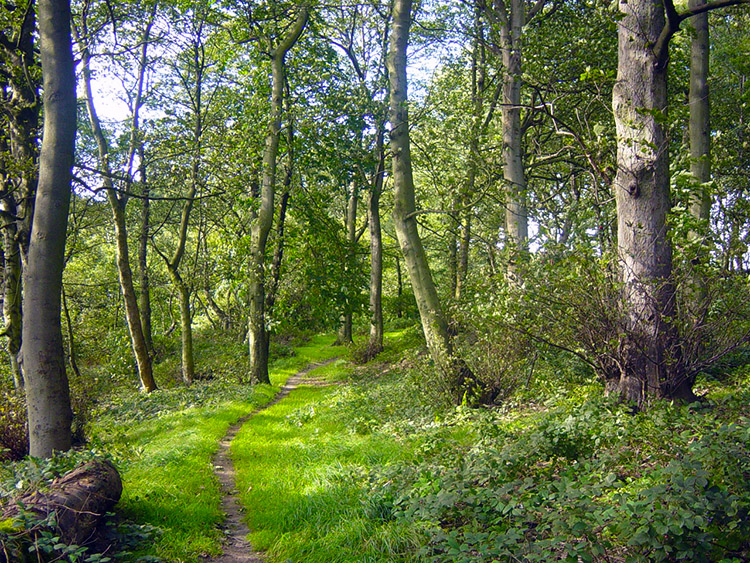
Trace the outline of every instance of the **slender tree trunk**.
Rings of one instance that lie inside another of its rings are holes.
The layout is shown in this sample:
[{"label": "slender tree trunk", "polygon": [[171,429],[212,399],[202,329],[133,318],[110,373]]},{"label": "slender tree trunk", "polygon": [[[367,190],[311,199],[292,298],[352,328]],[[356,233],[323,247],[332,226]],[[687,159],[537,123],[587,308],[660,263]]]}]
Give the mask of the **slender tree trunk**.
[{"label": "slender tree trunk", "polygon": [[69,0],[40,0],[39,18],[44,91],[44,131],[40,159],[40,169],[33,225],[24,282],[24,307],[26,318],[23,328],[22,355],[25,376],[30,448],[30,456],[49,458],[54,451],[65,451],[71,448],[71,429],[72,415],[61,327],[61,298],[65,240],[70,199],[76,128],[76,106],[75,75],[70,32],[71,13]]},{"label": "slender tree trunk", "polygon": [[[690,110],[689,125],[691,172],[696,182],[704,188],[699,190],[691,205],[691,214],[701,221],[708,221],[711,204],[710,194],[706,192],[705,186],[711,179],[710,146],[710,112],[708,79],[709,71],[709,36],[708,13],[702,13],[691,18],[690,22],[694,30],[691,42],[691,54],[689,104]],[[705,5],[705,0],[690,0],[690,9]]]},{"label": "slender tree trunk", "polygon": [[2,210],[6,215],[3,220],[3,247],[4,265],[3,274],[4,280],[3,313],[6,334],[8,338],[7,345],[11,370],[15,389],[23,389],[24,381],[18,357],[21,347],[22,325],[22,285],[21,250],[17,238],[16,222],[11,218],[17,214],[11,198],[2,201]]},{"label": "slender tree trunk", "polygon": [[[691,238],[700,243],[699,255],[694,258],[700,264],[705,264],[709,257],[709,246],[705,235],[710,219],[712,201],[709,186],[711,177],[710,142],[710,112],[708,79],[709,69],[709,34],[708,13],[702,13],[689,19],[692,26],[689,101],[689,130],[691,170],[695,183],[695,188],[690,205],[690,213],[701,225],[698,231],[690,234]],[[699,274],[692,276],[689,309],[692,317],[697,320],[705,315],[707,304],[707,291]],[[705,0],[690,0],[688,8],[695,8],[705,4]]]},{"label": "slender tree trunk", "polygon": [[78,366],[76,357],[74,335],[71,316],[68,305],[65,291],[63,286],[61,295],[62,297],[62,305],[66,323],[68,347],[68,362],[75,375],[80,381],[81,374]]},{"label": "slender tree trunk", "polygon": [[377,165],[371,186],[368,202],[371,265],[370,272],[370,284],[369,299],[370,311],[369,352],[373,356],[383,350],[383,340],[384,334],[382,303],[382,283],[383,261],[382,234],[380,216],[380,198],[382,193],[385,171],[384,124],[380,123],[377,134],[376,143]]},{"label": "slender tree trunk", "polygon": [[309,13],[308,8],[303,5],[293,26],[274,50],[271,58],[272,74],[271,114],[265,143],[262,170],[261,201],[259,210],[251,225],[251,240],[248,272],[249,282],[249,292],[248,339],[250,364],[249,375],[250,380],[265,383],[270,383],[268,372],[269,348],[265,309],[265,253],[268,237],[273,221],[277,158],[282,118],[285,76],[285,56],[297,41],[306,25]]},{"label": "slender tree trunk", "polygon": [[403,285],[401,263],[400,258],[396,255],[396,262],[397,284],[397,318],[403,318],[403,306],[402,302],[403,298]]},{"label": "slender tree trunk", "polygon": [[[356,225],[359,194],[356,182],[352,180],[348,194],[346,218],[345,220],[346,226],[348,248],[347,253],[347,258],[343,268],[348,268],[353,265],[355,256],[356,236]],[[345,299],[344,310],[341,315],[341,322],[338,333],[336,344],[350,344],[353,340],[353,315],[351,310],[350,295],[344,295]]]},{"label": "slender tree trunk", "polygon": [[[115,231],[116,249],[116,261],[120,285],[124,300],[126,317],[131,343],[135,357],[142,390],[150,392],[157,388],[152,371],[152,362],[144,335],[138,303],[138,298],[133,281],[133,275],[130,262],[125,211],[126,199],[119,197],[114,188],[109,160],[109,148],[94,105],[91,84],[90,60],[91,54],[86,45],[82,50],[82,65],[83,83],[86,99],[86,105],[93,133],[98,149],[100,170],[103,176],[103,183],[112,212]],[[82,25],[84,31],[83,38],[87,37],[85,20]]]},{"label": "slender tree trunk", "polygon": [[682,363],[673,321],[675,317],[675,290],[672,279],[672,251],[667,231],[666,216],[670,209],[668,144],[660,118],[665,114],[667,89],[666,68],[657,57],[654,48],[665,24],[664,8],[660,0],[620,0],[620,7],[623,17],[618,21],[619,33],[618,72],[613,94],[613,107],[617,131],[617,173],[614,183],[618,222],[618,248],[623,288],[623,312],[627,331],[623,338],[621,371],[616,380],[610,382],[610,388],[615,388],[624,399],[644,406],[653,397],[690,398],[692,382],[680,374]]},{"label": "slender tree trunk", "polygon": [[393,165],[394,199],[393,219],[397,236],[406,264],[420,314],[422,327],[430,354],[437,368],[445,378],[449,391],[456,401],[461,401],[466,395],[474,396],[476,392],[473,376],[463,361],[454,354],[446,322],[417,227],[414,183],[412,173],[407,102],[407,63],[406,54],[411,16],[411,0],[396,0],[393,9],[393,25],[391,33],[388,57],[388,70],[390,85],[390,141]]},{"label": "slender tree trunk", "polygon": [[155,354],[154,349],[152,331],[152,315],[150,295],[150,284],[148,268],[148,243],[150,236],[150,188],[147,181],[147,168],[145,150],[140,128],[140,110],[143,104],[143,93],[146,81],[148,65],[148,50],[150,43],[151,31],[155,18],[158,4],[154,2],[142,32],[137,84],[135,98],[133,102],[131,132],[127,176],[129,180],[133,178],[133,168],[136,152],[139,160],[138,170],[141,187],[141,210],[138,237],[138,247],[137,278],[139,287],[138,296],[138,303],[143,333],[149,355],[153,359]]},{"label": "slender tree trunk", "polygon": [[183,382],[189,385],[194,381],[195,373],[193,351],[192,322],[192,315],[190,301],[190,289],[180,274],[180,267],[186,248],[190,217],[200,183],[201,163],[201,143],[203,134],[202,95],[203,77],[206,66],[203,56],[204,51],[201,36],[203,21],[198,23],[198,34],[193,45],[193,54],[192,69],[195,74],[193,91],[190,95],[193,105],[193,132],[194,152],[192,162],[189,189],[182,206],[177,245],[171,259],[166,260],[166,266],[179,294],[181,343],[182,351],[182,376]]},{"label": "slender tree trunk", "polygon": [[40,110],[38,57],[35,51],[36,12],[33,0],[26,6],[24,16],[14,35],[2,43],[3,57],[10,67],[7,77],[10,96],[5,110],[7,127],[7,145],[3,146],[7,194],[2,201],[3,221],[4,279],[3,314],[8,341],[10,366],[16,388],[23,388],[23,375],[18,359],[21,345],[22,327],[22,270],[26,262],[31,228],[38,175],[38,143]]},{"label": "slender tree trunk", "polygon": [[150,189],[147,179],[147,172],[145,160],[145,152],[141,146],[139,153],[140,164],[139,169],[139,175],[141,183],[140,216],[138,239],[138,266],[137,271],[139,288],[138,297],[138,302],[144,339],[150,358],[155,356],[153,338],[150,280],[148,268],[148,242],[150,238]]}]

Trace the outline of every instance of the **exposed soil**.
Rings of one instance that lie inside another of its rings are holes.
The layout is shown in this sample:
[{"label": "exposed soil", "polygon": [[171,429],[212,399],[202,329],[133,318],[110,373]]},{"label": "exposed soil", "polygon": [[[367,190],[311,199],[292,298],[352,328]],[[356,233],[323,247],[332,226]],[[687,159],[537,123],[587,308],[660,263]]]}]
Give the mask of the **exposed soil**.
[{"label": "exposed soil", "polygon": [[243,518],[245,508],[241,506],[235,483],[235,470],[229,452],[232,441],[244,423],[255,414],[277,403],[288,395],[292,390],[301,385],[327,385],[328,383],[318,379],[306,377],[309,372],[316,368],[333,362],[335,358],[324,362],[311,365],[289,378],[287,382],[273,400],[267,404],[243,417],[230,427],[220,443],[219,450],[213,459],[214,471],[222,487],[223,493],[221,507],[226,516],[223,526],[225,537],[223,544],[223,555],[207,560],[208,563],[262,563],[266,560],[261,552],[254,551],[246,538],[250,532]]}]

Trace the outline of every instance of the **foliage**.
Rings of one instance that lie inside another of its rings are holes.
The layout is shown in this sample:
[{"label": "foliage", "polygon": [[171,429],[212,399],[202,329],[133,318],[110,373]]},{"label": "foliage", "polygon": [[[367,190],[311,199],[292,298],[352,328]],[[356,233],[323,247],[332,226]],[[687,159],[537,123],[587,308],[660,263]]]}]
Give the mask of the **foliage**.
[{"label": "foliage", "polygon": [[6,390],[0,391],[0,461],[17,460],[27,455],[29,446],[28,441],[25,398],[22,392]]}]

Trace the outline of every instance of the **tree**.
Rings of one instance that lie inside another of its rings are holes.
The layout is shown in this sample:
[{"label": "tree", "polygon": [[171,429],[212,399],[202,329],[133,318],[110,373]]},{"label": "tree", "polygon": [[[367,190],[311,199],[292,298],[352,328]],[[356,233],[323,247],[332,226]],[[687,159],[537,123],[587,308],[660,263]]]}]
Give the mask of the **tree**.
[{"label": "tree", "polygon": [[10,364],[16,388],[23,387],[23,376],[18,360],[21,344],[22,322],[22,268],[26,263],[38,172],[39,100],[39,64],[34,37],[36,29],[35,7],[32,1],[26,6],[8,4],[2,8],[7,31],[0,32],[0,72],[3,94],[2,98],[4,130],[1,141],[4,145],[0,151],[0,174],[3,178],[4,189],[0,201],[0,214],[2,218],[3,258],[3,312]]},{"label": "tree", "polygon": [[249,377],[253,381],[269,384],[268,365],[269,338],[266,325],[265,304],[265,255],[268,236],[273,223],[277,159],[282,117],[285,79],[285,57],[300,37],[307,23],[309,12],[308,6],[300,6],[295,22],[274,46],[270,37],[264,37],[265,46],[271,59],[272,79],[271,107],[263,157],[261,179],[260,207],[257,213],[253,212],[248,270],[250,302],[248,320],[248,340],[250,363]]},{"label": "tree", "polygon": [[740,3],[744,0],[723,1],[690,9],[679,14],[670,0],[634,0],[620,3],[618,74],[613,94],[613,107],[617,131],[617,171],[614,181],[618,226],[618,250],[623,291],[622,304],[626,332],[622,344],[622,360],[618,372],[610,375],[608,385],[627,400],[644,406],[654,397],[688,400],[693,398],[691,374],[686,372],[681,353],[676,324],[676,293],[672,272],[672,247],[668,236],[667,215],[670,209],[669,148],[664,126],[667,103],[667,71],[669,42],[686,18],[718,7]]},{"label": "tree", "polygon": [[[78,40],[81,45],[83,82],[88,115],[98,152],[99,170],[111,209],[114,223],[117,254],[117,265],[119,281],[125,304],[126,317],[132,346],[135,357],[142,390],[150,392],[158,388],[153,376],[152,361],[144,334],[132,272],[127,231],[126,208],[129,194],[117,192],[114,184],[109,143],[102,128],[95,106],[92,88],[91,65],[91,43],[93,39],[88,28],[88,10],[84,10],[81,15],[81,28]],[[140,70],[138,81],[143,82],[146,70],[144,65]],[[146,22],[146,29],[150,29],[153,19]],[[147,37],[149,32],[143,32]]]},{"label": "tree", "polygon": [[387,62],[390,86],[390,145],[392,156],[392,169],[394,188],[394,201],[393,218],[398,240],[407,268],[419,311],[426,343],[436,367],[445,378],[453,398],[459,402],[467,396],[474,398],[478,390],[472,374],[462,359],[455,356],[446,321],[418,229],[409,133],[407,82],[407,59],[406,55],[411,19],[411,0],[396,0],[393,7],[392,26]]},{"label": "tree", "polygon": [[26,321],[23,326],[22,357],[25,376],[29,427],[30,455],[38,457],[50,457],[54,451],[65,451],[70,448],[72,415],[61,327],[61,299],[67,217],[70,201],[76,130],[76,106],[75,75],[70,33],[71,15],[69,0],[39,0],[39,26],[44,98],[44,130],[39,162],[39,179],[27,267],[24,277],[24,307]]}]

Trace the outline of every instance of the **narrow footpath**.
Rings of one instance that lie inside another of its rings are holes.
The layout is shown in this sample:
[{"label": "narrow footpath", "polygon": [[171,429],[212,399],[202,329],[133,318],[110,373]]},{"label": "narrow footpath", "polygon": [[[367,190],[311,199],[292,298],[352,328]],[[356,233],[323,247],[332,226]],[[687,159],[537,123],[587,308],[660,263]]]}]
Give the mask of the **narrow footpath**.
[{"label": "narrow footpath", "polygon": [[223,526],[225,537],[223,544],[223,555],[207,560],[208,563],[263,563],[265,559],[263,553],[255,551],[245,537],[250,533],[243,518],[244,507],[239,503],[239,493],[236,488],[235,481],[235,470],[230,455],[230,449],[231,443],[244,423],[255,414],[274,405],[286,397],[293,390],[301,385],[328,385],[328,383],[318,379],[306,377],[309,372],[317,368],[331,363],[338,358],[334,358],[324,362],[312,364],[288,379],[286,383],[272,401],[243,417],[230,427],[220,443],[219,449],[213,460],[214,472],[221,484],[223,493],[221,507],[226,516]]}]

